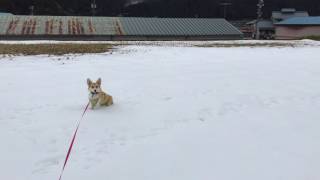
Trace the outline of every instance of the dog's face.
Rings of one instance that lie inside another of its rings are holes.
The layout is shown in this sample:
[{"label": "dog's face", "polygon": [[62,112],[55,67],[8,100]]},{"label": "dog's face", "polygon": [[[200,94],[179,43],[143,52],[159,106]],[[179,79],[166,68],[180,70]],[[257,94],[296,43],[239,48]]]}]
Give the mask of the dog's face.
[{"label": "dog's face", "polygon": [[100,78],[95,82],[93,82],[89,79],[87,79],[88,89],[91,94],[96,94],[101,92],[102,91],[101,88],[101,78]]}]

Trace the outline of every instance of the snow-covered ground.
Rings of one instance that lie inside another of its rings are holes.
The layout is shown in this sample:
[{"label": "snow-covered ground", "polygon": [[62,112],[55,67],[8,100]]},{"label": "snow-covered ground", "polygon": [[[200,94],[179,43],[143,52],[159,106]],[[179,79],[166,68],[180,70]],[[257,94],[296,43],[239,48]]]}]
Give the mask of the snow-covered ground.
[{"label": "snow-covered ground", "polygon": [[88,55],[48,56],[29,56],[1,57],[0,62],[0,97],[2,105],[0,111],[0,180],[57,180],[60,172],[73,131],[87,101],[86,78],[96,79],[101,76],[104,89],[114,97],[115,103],[112,107],[88,111],[82,124],[69,162],[65,171],[63,180],[193,180],[313,180],[320,179],[320,112],[320,62],[319,55],[320,47],[313,44],[299,47],[275,48],[267,47],[211,48],[135,45],[121,47],[112,53]]}]

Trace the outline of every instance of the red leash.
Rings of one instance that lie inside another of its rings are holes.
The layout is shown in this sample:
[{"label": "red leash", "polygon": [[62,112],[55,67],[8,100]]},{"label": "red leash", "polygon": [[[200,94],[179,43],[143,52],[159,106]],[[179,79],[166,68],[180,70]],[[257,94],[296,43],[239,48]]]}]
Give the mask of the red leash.
[{"label": "red leash", "polygon": [[59,179],[60,180],[61,180],[63,173],[69,158],[70,154],[72,150],[75,139],[79,128],[81,122],[85,114],[88,109],[90,102],[89,102],[86,107],[82,114],[80,121],[79,121],[76,129],[73,135],[73,137],[68,150],[64,163]]}]

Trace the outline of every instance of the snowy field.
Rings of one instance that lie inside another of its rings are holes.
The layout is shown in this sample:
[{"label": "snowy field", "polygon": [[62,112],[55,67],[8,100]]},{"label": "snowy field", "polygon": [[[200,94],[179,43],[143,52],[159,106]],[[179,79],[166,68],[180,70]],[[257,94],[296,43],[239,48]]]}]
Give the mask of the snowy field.
[{"label": "snowy field", "polygon": [[0,111],[0,180],[57,180],[59,176],[70,140],[77,122],[87,102],[87,91],[86,78],[96,79],[101,76],[103,88],[114,97],[115,105],[109,108],[89,110],[82,124],[71,156],[62,180],[215,180],[313,180],[320,179],[320,60],[319,56],[320,45],[310,42],[298,47],[263,47],[205,48],[185,46],[169,46],[133,45],[120,47],[111,53],[83,55],[49,56],[5,56],[0,58],[0,98],[2,103]]}]

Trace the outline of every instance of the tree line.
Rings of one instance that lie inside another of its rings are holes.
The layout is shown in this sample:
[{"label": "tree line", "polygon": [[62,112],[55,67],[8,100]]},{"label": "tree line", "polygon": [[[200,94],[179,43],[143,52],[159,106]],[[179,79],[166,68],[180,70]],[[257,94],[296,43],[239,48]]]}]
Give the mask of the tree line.
[{"label": "tree line", "polygon": [[[214,18],[226,16],[227,19],[237,19],[256,18],[256,7],[258,0],[96,0],[97,8],[95,11],[95,15],[100,16],[125,16],[148,17],[191,17]],[[85,16],[89,16],[93,14],[91,7],[92,0],[0,0],[0,11],[5,12],[10,12],[14,14],[31,14],[31,10],[34,15],[64,15]],[[286,7],[295,8],[298,10],[307,10],[312,15],[320,15],[320,1],[310,0],[265,0],[265,7],[263,8],[264,16],[269,17],[271,12]]]}]

